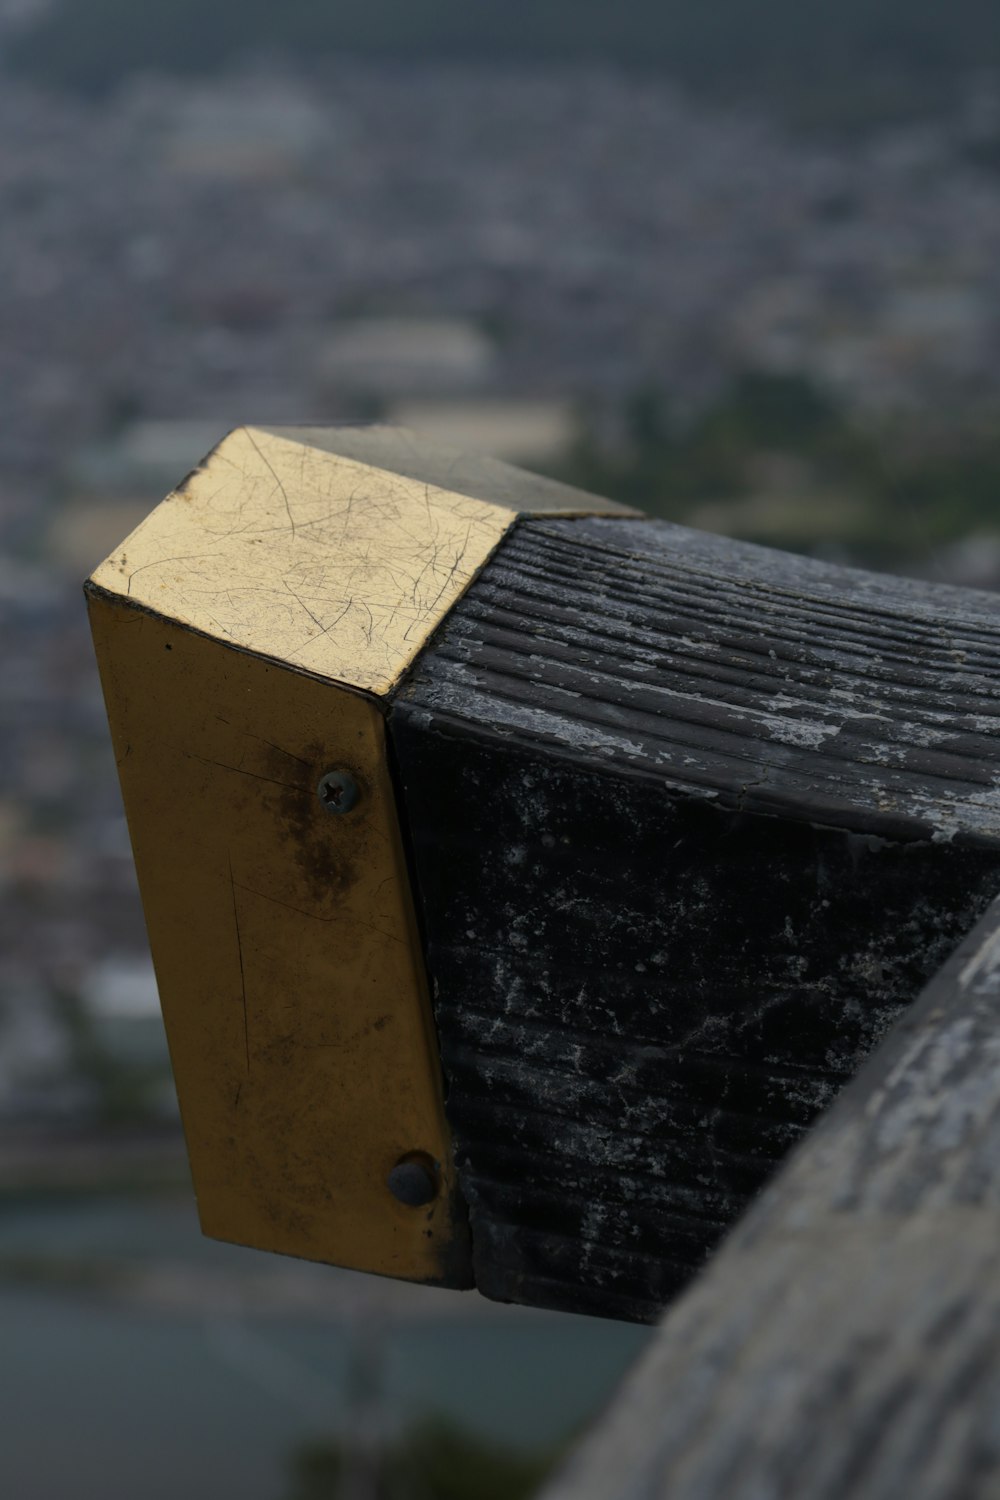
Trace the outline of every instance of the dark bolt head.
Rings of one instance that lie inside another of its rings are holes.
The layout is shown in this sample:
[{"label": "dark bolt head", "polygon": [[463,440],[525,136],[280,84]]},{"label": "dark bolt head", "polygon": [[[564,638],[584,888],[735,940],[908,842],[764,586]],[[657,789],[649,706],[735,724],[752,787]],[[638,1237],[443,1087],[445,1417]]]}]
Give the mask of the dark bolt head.
[{"label": "dark bolt head", "polygon": [[358,802],[360,794],[358,786],[352,774],[343,768],[325,773],[317,785],[317,794],[322,805],[330,812],[336,814],[344,814],[350,812]]},{"label": "dark bolt head", "polygon": [[387,1184],[391,1193],[399,1202],[411,1207],[422,1207],[434,1200],[438,1192],[437,1172],[430,1160],[422,1157],[409,1157],[398,1162],[388,1174]]}]

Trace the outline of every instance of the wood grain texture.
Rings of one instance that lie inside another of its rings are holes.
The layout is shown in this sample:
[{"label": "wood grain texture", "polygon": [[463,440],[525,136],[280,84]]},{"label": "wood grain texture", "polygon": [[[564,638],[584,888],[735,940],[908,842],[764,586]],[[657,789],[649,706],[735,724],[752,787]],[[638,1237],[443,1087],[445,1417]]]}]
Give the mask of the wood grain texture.
[{"label": "wood grain texture", "polygon": [[994,596],[840,568],[666,524],[596,520],[520,524],[449,619],[420,672],[420,702],[520,734],[601,766],[614,766],[742,810],[785,814],[892,838],[999,842],[1000,838],[1000,611]]},{"label": "wood grain texture", "polygon": [[393,704],[390,727],[420,900],[460,1183],[470,1210],[476,1283],[491,1297],[648,1320],[657,1316],[1000,890],[1000,650],[990,597],[850,573],[648,522],[522,522],[453,611]]},{"label": "wood grain texture", "polygon": [[700,1278],[671,1311],[612,1408],[546,1493],[545,1500],[893,1500],[984,1500],[1000,1491],[1000,909],[999,900],[777,1177]]}]

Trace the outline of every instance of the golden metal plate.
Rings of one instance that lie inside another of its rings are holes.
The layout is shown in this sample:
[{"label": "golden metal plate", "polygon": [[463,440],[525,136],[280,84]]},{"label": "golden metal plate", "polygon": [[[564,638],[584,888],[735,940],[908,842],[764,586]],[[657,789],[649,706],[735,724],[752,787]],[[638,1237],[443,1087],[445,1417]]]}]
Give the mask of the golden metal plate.
[{"label": "golden metal plate", "polygon": [[247,427],[230,433],[191,476],[156,508],[93,575],[94,584],[231,644],[381,696],[387,694],[489,557],[519,513],[633,514],[612,503],[491,460],[473,458],[392,429],[263,429]]},{"label": "golden metal plate", "polygon": [[[88,585],[89,606],[203,1228],[218,1238],[405,1278],[471,1285],[469,1249],[443,1106],[440,1063],[386,751],[383,701],[520,513],[622,513],[619,507],[494,462],[466,457],[387,429],[243,429],[230,434],[95,572]],[[429,1205],[408,1208],[388,1188],[391,1169],[413,1155],[434,1166],[438,1190]],[[329,813],[316,793],[324,773],[349,769],[362,792],[354,810]]]},{"label": "golden metal plate", "polygon": [[[94,590],[90,610],[203,1229],[227,1240],[406,1278],[467,1284],[464,1237],[453,1210],[454,1174],[442,1104],[437,1052],[385,750],[383,714],[368,699],[216,642]],[[441,1191],[429,1208],[411,1209],[395,1201],[385,1182],[396,1162],[417,1151],[440,1163]],[[317,797],[317,782],[332,767],[350,768],[362,792],[355,810],[331,815]]]}]

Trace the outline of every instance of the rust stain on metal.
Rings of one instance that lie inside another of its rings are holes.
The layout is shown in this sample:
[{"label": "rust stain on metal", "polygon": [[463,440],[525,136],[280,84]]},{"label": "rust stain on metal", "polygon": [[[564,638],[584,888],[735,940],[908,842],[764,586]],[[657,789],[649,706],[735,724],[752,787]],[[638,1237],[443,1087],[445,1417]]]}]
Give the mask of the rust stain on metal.
[{"label": "rust stain on metal", "polygon": [[[89,603],[203,1227],[221,1239],[405,1278],[469,1285],[468,1255],[443,1109],[437,1049],[384,745],[384,722],[377,704],[359,695],[207,638],[91,586]],[[441,1191],[418,1213],[395,1199],[385,1184],[399,1160],[417,1150],[436,1163]],[[331,818],[316,794],[317,781],[332,762],[353,767],[362,794],[350,817]]]}]

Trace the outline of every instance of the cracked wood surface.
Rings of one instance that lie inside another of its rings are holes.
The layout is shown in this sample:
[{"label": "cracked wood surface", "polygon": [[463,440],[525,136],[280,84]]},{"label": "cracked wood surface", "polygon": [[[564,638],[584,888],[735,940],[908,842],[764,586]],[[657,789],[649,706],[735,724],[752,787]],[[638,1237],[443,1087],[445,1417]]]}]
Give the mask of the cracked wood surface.
[{"label": "cracked wood surface", "polygon": [[387,693],[499,542],[519,512],[626,513],[622,507],[495,461],[476,459],[398,429],[241,428],[230,433],[176,491],[167,497],[93,574],[93,584],[208,635],[310,673],[380,695]]},{"label": "cracked wood surface", "polygon": [[394,700],[390,720],[419,890],[459,1181],[470,1210],[476,1283],[492,1296],[635,1319],[656,1318],[1000,890],[1000,636],[993,597],[853,572],[652,522],[522,521],[444,623]]},{"label": "cracked wood surface", "polygon": [[418,676],[420,701],[439,714],[475,718],[526,741],[558,747],[596,767],[614,767],[741,810],[792,815],[881,837],[1000,844],[1000,610],[995,596],[841,568],[663,523],[598,520],[523,522],[508,536],[486,573],[452,613]]},{"label": "cracked wood surface", "polygon": [[998,900],[771,1185],[692,1287],[666,1316],[654,1341],[605,1416],[545,1493],[544,1500],[878,1500],[985,1500],[1000,1493],[1000,958],[1000,905]]}]

